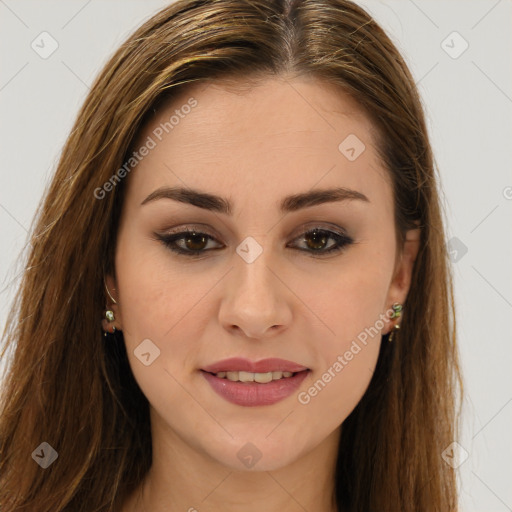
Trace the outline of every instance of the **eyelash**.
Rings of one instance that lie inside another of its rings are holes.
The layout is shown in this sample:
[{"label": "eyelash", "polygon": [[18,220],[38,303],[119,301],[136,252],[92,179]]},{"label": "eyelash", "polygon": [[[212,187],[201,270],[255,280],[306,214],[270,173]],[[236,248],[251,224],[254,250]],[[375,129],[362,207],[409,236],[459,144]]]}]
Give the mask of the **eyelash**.
[{"label": "eyelash", "polygon": [[[180,255],[191,257],[199,257],[212,250],[217,250],[221,248],[205,250],[207,249],[197,250],[187,250],[176,246],[175,242],[191,236],[195,236],[199,237],[204,236],[211,240],[218,242],[212,235],[196,230],[188,228],[180,232],[164,234],[164,235],[155,233],[156,237],[170,250]],[[302,238],[309,234],[316,233],[321,235],[325,235],[327,239],[331,238],[335,240],[335,245],[327,250],[296,249],[299,251],[309,253],[314,257],[321,257],[341,252],[355,241],[345,234],[339,233],[319,227],[314,227],[300,233],[294,240]]]}]

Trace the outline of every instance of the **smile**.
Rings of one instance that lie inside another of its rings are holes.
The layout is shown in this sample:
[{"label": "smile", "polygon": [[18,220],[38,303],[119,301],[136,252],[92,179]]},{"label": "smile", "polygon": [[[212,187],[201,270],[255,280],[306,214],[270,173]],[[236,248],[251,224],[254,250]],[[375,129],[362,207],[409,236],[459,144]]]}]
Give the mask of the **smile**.
[{"label": "smile", "polygon": [[277,372],[255,373],[240,371],[220,372],[216,374],[200,370],[203,376],[217,394],[225,400],[236,405],[248,407],[272,405],[285,399],[294,393],[311,371],[306,369],[298,372]]}]

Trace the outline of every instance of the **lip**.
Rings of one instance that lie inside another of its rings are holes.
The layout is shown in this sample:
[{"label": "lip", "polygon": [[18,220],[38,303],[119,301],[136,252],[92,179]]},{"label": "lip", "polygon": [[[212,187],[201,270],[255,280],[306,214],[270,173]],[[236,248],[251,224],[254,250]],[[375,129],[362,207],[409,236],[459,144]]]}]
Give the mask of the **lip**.
[{"label": "lip", "polygon": [[247,382],[237,382],[231,381],[225,378],[220,378],[215,375],[204,370],[200,370],[203,376],[217,394],[232,404],[249,407],[269,405],[272,405],[292,395],[298,388],[311,371],[306,369],[296,373],[291,377],[284,378],[267,383]]},{"label": "lip", "polygon": [[244,358],[236,357],[219,361],[211,365],[201,368],[204,372],[213,373],[217,373],[223,371],[242,371],[254,373],[265,373],[273,371],[285,371],[294,373],[301,372],[309,368],[294,362],[276,358],[269,358],[254,362]]}]

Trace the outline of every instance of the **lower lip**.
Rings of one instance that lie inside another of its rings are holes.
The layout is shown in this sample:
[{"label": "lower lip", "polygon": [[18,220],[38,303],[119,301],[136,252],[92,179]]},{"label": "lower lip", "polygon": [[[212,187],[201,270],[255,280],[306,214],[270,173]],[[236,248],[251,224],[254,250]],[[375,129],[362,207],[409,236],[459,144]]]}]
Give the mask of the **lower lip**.
[{"label": "lower lip", "polygon": [[231,381],[226,378],[219,378],[212,374],[201,370],[201,372],[216,393],[231,403],[243,406],[255,406],[272,405],[286,398],[296,391],[309,373],[309,370],[302,371],[295,374],[291,377],[283,378],[265,384],[254,382],[237,382]]}]

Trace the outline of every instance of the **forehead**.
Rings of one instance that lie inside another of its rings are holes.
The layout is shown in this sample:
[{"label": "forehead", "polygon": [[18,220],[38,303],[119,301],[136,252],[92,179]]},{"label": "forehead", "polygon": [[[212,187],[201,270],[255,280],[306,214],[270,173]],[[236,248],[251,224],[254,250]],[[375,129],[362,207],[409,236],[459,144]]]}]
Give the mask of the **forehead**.
[{"label": "forehead", "polygon": [[[369,137],[375,130],[371,123],[355,100],[339,88],[311,77],[302,77],[298,80],[274,77],[250,82],[221,81],[204,84],[197,84],[179,92],[175,97],[166,101],[159,107],[152,120],[143,133],[149,134],[151,129],[168,122],[171,116],[175,114],[171,130],[176,138],[190,139],[192,135],[202,138],[207,145],[210,141],[221,142],[221,137],[225,136],[225,144],[234,138],[272,142],[268,135],[290,136],[293,140],[300,132],[307,133],[313,137],[312,142],[324,141],[326,147],[331,147],[344,132],[345,128],[351,128],[359,132],[362,137]],[[187,140],[180,140],[181,146],[186,150]],[[188,103],[195,100],[196,104],[193,108],[188,108]]]},{"label": "forehead", "polygon": [[371,181],[377,179],[380,187],[387,177],[377,156],[375,145],[376,129],[357,103],[338,88],[312,78],[288,79],[273,78],[250,83],[217,81],[192,85],[161,105],[139,135],[135,150],[151,139],[153,148],[140,162],[130,179],[142,193],[164,184],[187,186],[218,192],[237,183],[244,188],[259,184],[259,193],[270,192],[275,188],[288,188],[292,191],[312,187],[322,179],[321,185],[348,185],[371,192]]}]

